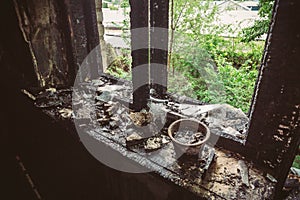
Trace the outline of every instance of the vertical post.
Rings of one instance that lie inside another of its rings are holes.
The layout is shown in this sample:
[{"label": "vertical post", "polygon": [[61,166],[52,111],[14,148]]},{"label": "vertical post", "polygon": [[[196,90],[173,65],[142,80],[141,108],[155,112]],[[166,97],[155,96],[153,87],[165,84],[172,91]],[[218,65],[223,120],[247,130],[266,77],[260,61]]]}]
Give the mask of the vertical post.
[{"label": "vertical post", "polygon": [[103,17],[102,4],[102,0],[95,0],[96,12],[97,17],[97,21],[99,36],[100,41],[103,40],[104,40],[104,32]]},{"label": "vertical post", "polygon": [[255,94],[252,105],[250,117],[250,123],[248,137],[246,145],[253,151],[253,160],[257,161],[268,169],[271,174],[278,180],[277,189],[277,193],[282,188],[300,143],[300,83],[299,79],[300,65],[300,33],[298,26],[300,19],[299,11],[300,7],[300,2],[297,0],[291,0],[287,1],[281,0],[276,0],[272,23],[267,42],[266,49]]},{"label": "vertical post", "polygon": [[90,51],[96,47],[99,43],[99,34],[98,29],[97,16],[95,2],[94,0],[85,0],[81,2],[83,3],[84,15],[85,26],[87,37],[87,47],[88,51]]},{"label": "vertical post", "polygon": [[[72,44],[72,51],[74,59],[74,65],[76,73],[84,60],[89,53],[94,48],[99,44],[99,35],[97,25],[95,2],[91,0],[83,1],[85,0],[65,0],[66,8],[70,33],[71,40]],[[91,58],[92,62],[92,67],[89,72],[85,72],[85,74],[81,74],[82,79],[85,79],[87,75],[93,78],[97,77],[98,71],[102,70],[101,62],[99,63],[93,63],[95,60],[99,60],[95,58]]]},{"label": "vertical post", "polygon": [[[83,3],[84,15],[85,26],[87,39],[87,48],[88,52],[91,52],[98,44],[99,46],[99,36],[97,18],[95,0],[83,0],[82,3]],[[99,74],[98,72],[100,71],[102,72],[103,70],[101,54],[100,50],[99,52],[95,52],[91,54],[90,55],[90,59],[88,60],[90,68],[90,75],[92,79],[97,78],[98,78]],[[93,51],[97,51],[101,49],[96,49]]]},{"label": "vertical post", "polygon": [[66,19],[64,15],[65,6],[57,0],[36,1],[30,0],[26,1],[14,0],[15,11],[18,19],[19,27],[30,52],[35,73],[40,87],[47,87],[55,85],[68,85],[71,81],[69,72],[72,73],[70,67],[71,55],[68,49],[69,45],[69,42],[66,35],[68,33],[65,29]]},{"label": "vertical post", "polygon": [[103,19],[102,2],[102,0],[95,0],[96,9],[97,19],[98,28],[99,36],[100,48],[101,52],[102,64],[102,72],[104,72],[109,64],[107,58],[107,45],[104,39],[105,29],[104,31]]},{"label": "vertical post", "polygon": [[168,24],[169,18],[169,0],[150,0],[150,22],[151,28],[150,35],[151,33],[150,42],[151,53],[150,56],[150,78],[151,88],[155,89],[157,93],[160,97],[163,97],[167,90],[167,78],[168,74],[167,71],[168,49],[168,28],[169,22]]},{"label": "vertical post", "polygon": [[76,74],[78,70],[84,59],[88,53],[86,46],[87,46],[87,42],[85,24],[84,20],[83,9],[81,5],[81,0],[65,0],[66,8],[68,15],[68,21],[70,32],[70,36],[72,44],[72,52],[74,60],[74,64],[75,72]]},{"label": "vertical post", "polygon": [[132,71],[133,93],[133,108],[135,111],[139,111],[142,109],[147,107],[147,102],[149,98],[149,65],[148,67],[149,59],[149,39],[148,16],[148,0],[130,0],[131,12],[130,11],[131,33],[131,43],[132,53],[131,51],[132,59]]}]

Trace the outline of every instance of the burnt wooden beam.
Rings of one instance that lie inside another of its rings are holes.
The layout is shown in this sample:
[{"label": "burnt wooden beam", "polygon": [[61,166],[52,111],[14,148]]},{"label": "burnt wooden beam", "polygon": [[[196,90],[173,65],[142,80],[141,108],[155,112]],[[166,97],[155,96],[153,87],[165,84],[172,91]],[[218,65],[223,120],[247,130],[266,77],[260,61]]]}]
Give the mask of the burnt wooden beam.
[{"label": "burnt wooden beam", "polygon": [[150,46],[151,50],[150,59],[150,80],[151,88],[155,89],[157,94],[161,97],[163,97],[167,90],[167,78],[168,74],[167,72],[168,50],[168,30],[169,22],[168,24],[169,18],[169,0],[162,1],[160,0],[150,0],[150,24],[151,28],[150,35]]},{"label": "burnt wooden beam", "polygon": [[86,49],[87,44],[86,31],[84,20],[84,13],[83,8],[81,2],[81,0],[65,0],[68,16],[68,23],[70,31],[70,36],[72,43],[72,52],[74,60],[74,66],[76,73],[84,60],[88,52],[87,47]]},{"label": "burnt wooden beam", "polygon": [[262,65],[253,100],[250,116],[250,121],[248,137],[246,145],[252,152],[253,160],[265,167],[278,181],[277,187],[277,191],[280,191],[287,176],[299,146],[300,142],[300,83],[299,79],[300,65],[300,32],[298,28],[300,17],[299,13],[300,3],[298,0],[288,0],[290,1],[277,0],[275,6],[269,35],[267,41]]},{"label": "burnt wooden beam", "polygon": [[66,20],[61,18],[62,11],[60,2],[56,0],[47,0],[38,2],[31,0],[26,1],[14,0],[15,9],[18,19],[20,29],[23,35],[24,40],[27,44],[30,51],[31,57],[33,64],[33,70],[37,76],[38,82],[40,87],[48,87],[56,85],[67,85],[69,82],[68,74],[71,66],[68,60],[69,56],[67,50],[68,43],[66,33],[62,28],[62,27]]},{"label": "burnt wooden beam", "polygon": [[[101,59],[101,52],[98,52],[98,54],[93,54],[86,60],[85,59],[90,52],[99,44],[99,35],[97,25],[97,20],[95,2],[91,0],[83,1],[85,0],[64,0],[67,8],[69,27],[70,31],[70,35],[72,42],[72,47],[74,62],[74,66],[77,72],[79,68],[85,60],[86,62],[85,66],[90,66],[88,69],[80,70],[81,74],[80,75],[82,80],[87,77],[94,78],[98,77],[98,72],[102,72],[102,63],[100,59]],[[94,56],[99,55],[98,58]]]},{"label": "burnt wooden beam", "polygon": [[[32,0],[24,1],[14,0],[15,9],[18,19],[20,29],[23,35],[24,40],[27,44],[30,51],[33,67],[32,69],[36,75],[40,87],[51,87],[60,85],[65,87],[73,85],[77,71],[79,67],[87,56],[99,43],[99,38],[96,15],[95,2],[91,0],[67,0],[63,1],[59,0],[48,0],[36,2]],[[101,62],[97,63],[99,59],[92,57],[86,60],[89,65],[87,75],[91,78],[98,77],[98,71],[102,70]]]},{"label": "burnt wooden beam", "polygon": [[74,59],[72,51],[72,41],[70,35],[71,35],[71,31],[69,28],[68,14],[66,5],[64,1],[57,1],[58,16],[61,20],[58,26],[64,36],[62,39],[64,40],[65,44],[66,55],[66,59],[68,63],[68,70],[67,75],[68,77],[66,85],[64,85],[68,87],[73,86],[75,78],[76,78],[76,70],[74,66]]},{"label": "burnt wooden beam", "polygon": [[99,76],[99,72],[103,72],[102,60],[101,55],[100,49],[95,49],[96,46],[99,45],[99,36],[97,18],[97,13],[96,9],[95,0],[82,0],[84,12],[85,22],[85,26],[87,38],[87,51],[90,52],[94,50],[99,52],[95,53],[97,52],[90,54],[89,58],[88,63],[90,70],[90,75],[92,79],[98,78]]},{"label": "burnt wooden beam", "polygon": [[38,86],[39,83],[37,79],[37,75],[34,71],[30,51],[28,44],[25,40],[20,29],[20,25],[18,21],[18,18],[13,1],[0,1],[0,27],[6,27],[1,30],[0,35],[0,64],[2,71],[2,86],[10,86],[12,89],[14,84],[19,87],[27,87]]},{"label": "burnt wooden beam", "polygon": [[131,11],[130,14],[131,30],[132,66],[132,71],[133,93],[133,110],[138,111],[147,107],[147,103],[149,98],[149,37],[148,18],[149,20],[148,13],[148,0],[130,0]]},{"label": "burnt wooden beam", "polygon": [[85,24],[85,28],[87,36],[87,50],[90,51],[94,49],[99,43],[99,37],[97,21],[97,15],[96,11],[95,0],[85,0],[83,1],[82,1],[84,12]]}]

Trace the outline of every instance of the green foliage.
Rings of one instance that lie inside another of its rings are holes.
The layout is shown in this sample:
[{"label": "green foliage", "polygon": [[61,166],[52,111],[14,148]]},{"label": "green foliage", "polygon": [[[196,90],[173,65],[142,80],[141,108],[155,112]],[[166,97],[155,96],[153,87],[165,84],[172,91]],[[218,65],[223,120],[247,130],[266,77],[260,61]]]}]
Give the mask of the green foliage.
[{"label": "green foliage", "polygon": [[298,154],[295,158],[292,166],[296,168],[300,169],[300,157]]},{"label": "green foliage", "polygon": [[272,15],[273,6],[274,4],[274,0],[260,0],[259,5],[260,6],[259,13],[260,19],[255,21],[254,25],[250,27],[245,28],[242,33],[243,41],[246,42],[252,41],[267,33],[269,29],[270,22]]},{"label": "green foliage", "polygon": [[241,108],[244,112],[247,112],[250,106],[251,99],[253,94],[255,81],[258,74],[256,68],[253,69],[253,66],[245,64],[244,66],[239,69],[234,68],[232,65],[225,65],[218,68],[219,70],[219,76],[221,81],[222,81],[225,88],[225,92],[226,94],[225,98],[225,102],[237,107]]},{"label": "green foliage", "polygon": [[122,8],[126,8],[130,7],[129,0],[122,0],[120,6]]},{"label": "green foliage", "polygon": [[118,10],[118,7],[117,7],[113,5],[108,7],[110,8],[108,9],[113,10]]},{"label": "green foliage", "polygon": [[191,83],[181,72],[177,71],[176,71],[173,73],[169,71],[168,84],[168,92],[172,93],[176,93],[182,95],[188,96],[193,98],[196,99],[197,97],[194,91],[193,90]]},{"label": "green foliage", "polygon": [[[249,42],[243,43],[238,39],[219,37],[224,31],[228,32],[232,28],[229,26],[219,26],[215,22],[218,18],[218,11],[216,6],[212,6],[211,0],[175,0],[173,7],[170,38],[171,38],[170,46],[172,46],[171,55],[169,62],[173,70],[169,70],[169,76],[168,91],[174,92],[192,97],[208,103],[227,103],[240,108],[245,112],[248,111],[254,89],[254,86],[258,72],[258,67],[260,63],[263,49],[263,42]],[[109,73],[119,77],[130,79],[130,71],[124,69],[124,63],[127,63],[129,67],[131,63],[126,61],[127,55],[114,63],[109,69]],[[127,39],[130,20],[126,19],[120,28],[123,30],[123,39]]]},{"label": "green foliage", "polygon": [[108,8],[108,3],[104,2],[102,4],[102,8]]},{"label": "green foliage", "polygon": [[[238,41],[237,44],[232,45],[233,40],[211,35],[209,35],[204,37],[196,46],[196,41],[185,38],[184,43],[186,45],[181,45],[174,55],[172,60],[175,70],[179,72],[185,76],[190,84],[189,89],[193,91],[193,95],[189,95],[207,103],[227,103],[242,109],[244,112],[248,112],[254,89],[255,82],[258,74],[258,68],[262,54],[263,44],[258,42],[253,42],[245,44]],[[170,88],[171,91],[178,91],[183,94],[189,94],[191,93],[186,91],[187,87],[184,88],[172,85],[168,86],[176,88]]]},{"label": "green foliage", "polygon": [[[262,19],[255,22],[254,26],[250,28],[244,29],[244,36],[241,41],[238,39],[218,37],[223,31],[231,29],[228,27],[220,27],[212,24],[217,18],[216,7],[210,8],[207,0],[204,4],[201,0],[176,0],[174,3],[173,21],[171,30],[178,33],[172,42],[174,43],[171,62],[174,69],[173,73],[169,70],[169,79],[168,88],[169,92],[173,92],[199,99],[202,101],[212,103],[227,103],[242,109],[244,112],[248,112],[258,72],[263,50],[263,42],[259,42],[251,41],[268,31],[269,21],[271,17],[271,12],[274,0],[260,0],[261,9],[258,11]],[[108,69],[108,73],[118,77],[130,80],[131,76],[130,68],[131,64],[131,59],[127,56],[121,56],[116,59]],[[124,32],[123,37],[127,39],[127,31],[129,27],[129,20],[125,20],[121,28]],[[300,168],[300,156],[297,155],[293,163],[293,167]],[[124,8],[128,5],[124,4]]]},{"label": "green foliage", "polygon": [[118,23],[113,22],[114,25],[122,31],[122,35],[121,35],[123,40],[124,40],[126,44],[130,45],[129,36],[130,25],[129,8],[128,10],[129,4],[129,0],[122,0],[120,4],[121,9],[122,7],[123,13],[123,14],[125,17],[121,24],[116,24]]},{"label": "green foliage", "polygon": [[[176,91],[182,94],[189,94],[189,96],[194,97],[202,101],[210,103],[227,103],[240,108],[245,112],[248,112],[250,105],[258,72],[258,67],[261,60],[263,49],[263,42],[250,42],[242,43],[239,38],[226,38],[218,36],[225,32],[233,31],[231,26],[221,26],[214,23],[218,18],[218,10],[216,6],[212,6],[211,1],[190,0],[188,1],[179,0],[174,2],[174,10],[172,15],[174,18],[171,26],[174,36],[171,52],[170,66],[173,66],[175,74],[179,72],[190,82],[184,87],[179,83],[182,79],[181,77],[177,80],[178,86],[172,84],[168,86],[169,91]],[[169,76],[169,80],[176,82],[176,76]]]},{"label": "green foliage", "polygon": [[106,71],[106,73],[110,74],[116,77],[128,80],[131,80],[131,58],[123,55],[116,58],[109,66]]}]

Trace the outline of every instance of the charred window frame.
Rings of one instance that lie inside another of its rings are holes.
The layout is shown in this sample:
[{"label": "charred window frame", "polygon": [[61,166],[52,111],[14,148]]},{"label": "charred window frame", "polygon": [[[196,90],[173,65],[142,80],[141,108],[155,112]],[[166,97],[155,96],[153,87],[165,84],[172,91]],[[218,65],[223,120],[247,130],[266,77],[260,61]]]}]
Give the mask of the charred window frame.
[{"label": "charred window frame", "polygon": [[[264,168],[264,170],[274,176],[278,180],[277,189],[282,188],[299,146],[300,142],[299,124],[300,118],[300,86],[298,73],[300,60],[299,59],[300,48],[299,39],[300,32],[296,28],[299,21],[299,16],[296,10],[300,8],[300,3],[296,0],[285,1],[281,0],[276,0],[274,5],[272,21],[271,23],[260,70],[253,98],[250,115],[250,121],[248,129],[248,136],[245,141],[245,145],[240,145],[232,142],[224,141],[222,145],[226,148],[242,154],[258,165]],[[132,10],[131,17],[132,28],[136,28],[146,26],[147,22],[147,18],[142,18],[145,14],[149,2],[151,9],[150,22],[161,22],[162,27],[167,27],[167,6],[162,5],[158,6],[159,10],[153,10],[153,5],[161,3],[162,1],[144,1],[130,0]],[[145,64],[147,60],[145,52],[141,51],[133,51],[133,68],[141,64]],[[148,88],[143,88],[134,94],[139,101],[138,105],[141,106],[145,105],[145,100],[149,97]],[[166,62],[165,52],[161,53],[154,49],[151,49],[151,59],[155,62]],[[163,68],[162,77],[150,77],[160,79],[167,75]],[[140,37],[137,35],[132,35],[132,39]],[[135,84],[135,74],[133,74],[133,84]],[[165,88],[160,88],[162,93],[165,92]],[[151,73],[145,69],[145,74]],[[155,57],[159,54],[164,56]],[[154,40],[159,38],[151,38]]]},{"label": "charred window frame", "polygon": [[248,132],[248,137],[246,141],[247,153],[252,160],[265,167],[268,172],[278,179],[277,188],[282,188],[299,146],[300,142],[300,131],[299,127],[300,117],[300,85],[299,81],[300,61],[299,57],[300,49],[300,33],[296,26],[300,19],[298,12],[300,6],[300,2],[295,0],[284,1],[282,0],[276,0],[273,11],[273,15],[266,44],[263,58],[255,91],[251,108],[250,121]]},{"label": "charred window frame", "polygon": [[[300,143],[300,132],[299,128],[300,116],[300,85],[299,81],[300,45],[300,33],[297,28],[300,18],[298,11],[300,7],[300,0],[276,0],[274,8],[272,21],[269,32],[251,109],[250,120],[248,131],[248,136],[244,144],[238,144],[231,141],[224,141],[220,143],[223,147],[242,154],[272,175],[278,180],[277,188],[282,188]],[[95,0],[62,0],[44,1],[51,4],[40,5],[48,15],[44,18],[49,25],[51,20],[57,20],[53,27],[39,28],[43,21],[37,21],[39,11],[32,5],[38,1],[30,0],[24,1],[16,0],[14,2],[22,31],[31,51],[34,62],[41,62],[41,58],[47,54],[59,56],[53,57],[52,72],[33,63],[38,79],[39,86],[43,87],[60,84],[70,87],[75,78],[77,70],[89,52],[99,44],[99,35],[97,26]],[[152,63],[166,64],[168,52],[155,49],[150,41],[159,40],[167,46],[168,36],[167,32],[158,38],[151,36],[155,36],[156,27],[168,28],[168,1],[156,0],[130,0],[131,10],[131,29],[146,27],[150,30],[145,33],[146,35],[151,31],[149,49],[141,49],[132,51],[133,62],[132,69],[149,63],[149,57]],[[160,68],[158,73],[150,70],[154,67],[151,63],[150,69],[146,66],[142,71],[142,80],[133,69],[134,107],[137,111],[145,106],[149,95],[149,91],[151,87],[156,89],[161,96],[166,92],[167,73],[166,68]],[[97,77],[102,68],[100,67],[89,72],[91,78]],[[57,35],[53,40],[59,43],[47,43],[42,39]],[[135,33],[131,35],[133,41],[145,40]],[[49,51],[42,46],[45,44],[50,46]],[[40,46],[44,51],[36,51]],[[141,79],[143,87],[134,87],[140,85]],[[154,84],[159,82],[163,80],[162,84]],[[63,65],[66,68],[58,68]],[[151,12],[149,17],[148,8]],[[47,10],[48,5],[51,9]]]},{"label": "charred window frame", "polygon": [[[82,62],[93,62],[93,59],[89,60],[85,60],[86,56],[99,44],[99,35],[97,25],[95,2],[94,0],[63,0],[65,1],[53,0],[38,1],[30,0],[27,1],[15,0],[13,2],[23,37],[29,49],[33,61],[32,62],[37,79],[37,87],[50,87],[55,85],[66,86],[72,86],[74,82],[77,72]],[[97,67],[92,67],[88,73],[90,79],[97,77],[102,70],[102,64],[98,63]]]}]

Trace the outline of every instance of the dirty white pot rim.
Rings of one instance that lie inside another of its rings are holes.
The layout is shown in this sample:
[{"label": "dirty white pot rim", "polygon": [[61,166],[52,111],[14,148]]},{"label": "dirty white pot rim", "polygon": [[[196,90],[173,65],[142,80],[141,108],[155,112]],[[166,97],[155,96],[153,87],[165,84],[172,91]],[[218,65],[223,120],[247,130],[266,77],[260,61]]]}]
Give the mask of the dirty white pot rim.
[{"label": "dirty white pot rim", "polygon": [[[174,121],[168,128],[168,135],[171,139],[174,142],[180,145],[188,147],[194,147],[199,146],[206,142],[210,137],[210,131],[208,127],[202,122],[199,121],[195,119],[181,119]],[[172,130],[175,125],[184,121],[188,121],[199,124],[201,126],[205,129],[205,137],[204,139],[192,144],[188,144],[177,141],[173,136],[173,134]]]}]

